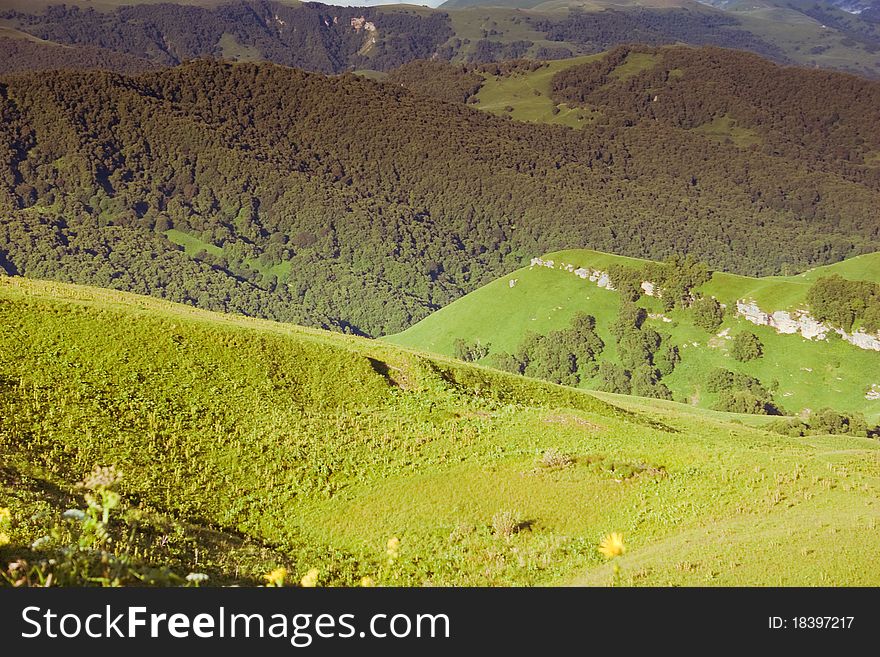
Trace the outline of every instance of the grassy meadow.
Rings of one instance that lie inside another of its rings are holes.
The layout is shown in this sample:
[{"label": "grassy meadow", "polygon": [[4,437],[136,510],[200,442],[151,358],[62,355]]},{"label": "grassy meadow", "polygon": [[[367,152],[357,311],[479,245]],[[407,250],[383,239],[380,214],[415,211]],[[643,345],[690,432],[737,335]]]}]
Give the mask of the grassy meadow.
[{"label": "grassy meadow", "polygon": [[[4,277],[0,281],[0,499],[11,518],[0,561],[50,559],[61,547],[62,512],[83,505],[81,481],[97,465],[114,465],[122,473],[120,510],[110,522],[111,548],[142,564],[208,574],[210,583],[259,583],[267,572],[285,567],[291,583],[316,568],[318,585],[357,585],[365,576],[380,585],[609,585],[612,573],[596,546],[607,532],[622,532],[629,550],[618,560],[625,585],[879,585],[877,520],[880,515],[880,446],[875,440],[834,437],[788,438],[764,432],[755,419],[628,397],[597,396],[379,342],[235,316],[224,316],[121,292]],[[392,554],[387,542],[400,539]]]},{"label": "grassy meadow", "polygon": [[[719,367],[755,376],[766,384],[777,382],[776,400],[788,411],[792,413],[829,407],[860,412],[874,422],[880,420],[880,401],[865,398],[871,384],[880,383],[880,353],[859,349],[841,340],[811,341],[796,335],[779,335],[771,327],[757,326],[728,314],[718,331],[711,334],[694,325],[688,313],[680,310],[664,313],[659,300],[645,297],[640,302],[652,315],[647,324],[670,337],[681,351],[682,361],[664,381],[680,401],[704,408],[712,407],[718,396],[703,389],[702,382],[712,370]],[[566,327],[576,313],[583,312],[596,316],[598,331],[606,345],[603,358],[614,359],[617,347],[609,328],[618,315],[619,295],[565,271],[537,266],[521,268],[448,305],[402,333],[386,338],[391,343],[452,356],[456,339],[477,340],[490,346],[490,355],[500,352],[513,353],[529,332],[543,334]],[[880,254],[873,253],[789,277],[752,278],[718,272],[699,290],[732,307],[738,299],[754,299],[765,312],[803,308],[807,291],[815,279],[835,273],[853,280],[880,280]],[[547,254],[544,258],[605,271],[614,264],[637,265],[646,262],[588,250],[571,250]],[[730,354],[731,336],[743,330],[755,333],[764,344],[764,357],[745,363],[736,361]],[[586,387],[595,387],[597,381],[589,381]]]}]

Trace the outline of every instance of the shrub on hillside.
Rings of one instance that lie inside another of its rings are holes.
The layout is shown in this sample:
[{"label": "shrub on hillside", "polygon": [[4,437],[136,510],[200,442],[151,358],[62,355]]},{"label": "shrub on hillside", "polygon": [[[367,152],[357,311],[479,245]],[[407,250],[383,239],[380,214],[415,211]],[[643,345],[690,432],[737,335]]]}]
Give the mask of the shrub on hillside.
[{"label": "shrub on hillside", "polygon": [[717,368],[710,373],[705,382],[707,392],[719,393],[719,398],[713,408],[722,411],[742,413],[780,415],[782,411],[774,401],[772,393],[756,378],[746,375],[729,371],[722,368]]},{"label": "shrub on hillside", "polygon": [[710,333],[714,333],[719,328],[723,321],[724,317],[723,309],[717,299],[704,297],[695,301],[692,306],[693,320],[694,324]]},{"label": "shrub on hillside", "polygon": [[654,363],[661,375],[664,376],[671,374],[675,368],[681,361],[681,354],[678,346],[670,344],[664,339],[663,345],[659,351],[654,355]]},{"label": "shrub on hillside", "polygon": [[876,432],[878,428],[870,429],[863,415],[856,413],[842,413],[827,408],[814,413],[806,420],[797,418],[781,419],[767,424],[765,428],[769,431],[789,436],[824,435],[842,435],[867,436]]},{"label": "shrub on hillside", "polygon": [[455,357],[466,362],[473,362],[481,359],[488,355],[490,346],[489,344],[483,345],[479,340],[473,341],[467,341],[461,338],[457,338],[454,342],[453,348]]},{"label": "shrub on hillside", "polygon": [[754,360],[763,357],[763,344],[755,333],[745,331],[737,334],[734,338],[731,350],[731,354],[736,361],[744,362]]},{"label": "shrub on hillside", "polygon": [[818,320],[850,332],[858,321],[869,332],[880,330],[880,285],[869,281],[850,281],[836,274],[820,278],[808,289],[807,302],[812,315]]},{"label": "shrub on hillside", "polygon": [[622,300],[633,302],[637,301],[641,298],[643,291],[641,284],[644,279],[644,275],[643,271],[629,266],[618,264],[610,266],[607,273],[613,286],[618,292]]},{"label": "shrub on hillside", "polygon": [[555,448],[547,448],[542,454],[539,460],[539,465],[546,468],[562,468],[572,464],[574,460],[572,456],[562,452]]},{"label": "shrub on hillside", "polygon": [[729,390],[721,393],[717,402],[713,407],[716,410],[735,413],[752,414],[763,415],[768,414],[764,400],[747,390]]},{"label": "shrub on hillside", "polygon": [[632,390],[630,377],[630,373],[621,366],[612,362],[605,361],[600,364],[599,369],[600,389],[607,392],[622,394],[631,394]]},{"label": "shrub on hillside", "polygon": [[512,537],[519,530],[520,522],[516,515],[511,510],[503,510],[494,514],[492,520],[492,528],[493,534],[497,537],[508,539]]}]

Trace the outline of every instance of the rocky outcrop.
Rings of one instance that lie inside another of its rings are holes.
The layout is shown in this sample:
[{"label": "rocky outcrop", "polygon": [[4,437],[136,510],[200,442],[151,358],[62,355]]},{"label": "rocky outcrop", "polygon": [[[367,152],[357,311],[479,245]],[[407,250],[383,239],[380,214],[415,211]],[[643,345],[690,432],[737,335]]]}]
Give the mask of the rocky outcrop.
[{"label": "rocky outcrop", "polygon": [[791,312],[779,310],[769,313],[763,312],[754,300],[738,300],[736,304],[737,315],[756,325],[770,326],[781,334],[799,334],[803,337],[810,340],[825,340],[831,332],[837,333],[842,339],[862,349],[880,351],[880,334],[876,335],[861,331],[848,333],[838,328],[831,327],[820,322],[811,316],[806,309],[799,309]]},{"label": "rocky outcrop", "polygon": [[[530,268],[537,266],[541,266],[571,273],[580,278],[595,283],[598,287],[612,291],[616,289],[611,282],[610,277],[608,273],[597,269],[578,267],[569,263],[559,263],[558,265],[552,260],[545,260],[539,257],[533,257],[530,262]],[[659,291],[654,283],[649,281],[642,281],[641,286],[644,293],[648,296],[660,296]]]}]

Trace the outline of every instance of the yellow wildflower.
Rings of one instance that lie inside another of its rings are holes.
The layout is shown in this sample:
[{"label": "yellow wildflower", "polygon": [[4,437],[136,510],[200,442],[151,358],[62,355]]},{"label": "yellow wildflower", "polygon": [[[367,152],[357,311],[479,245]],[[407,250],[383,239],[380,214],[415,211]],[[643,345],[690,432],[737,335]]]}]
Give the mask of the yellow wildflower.
[{"label": "yellow wildflower", "polygon": [[3,532],[0,532],[0,547],[1,547],[10,543],[10,538],[7,533]]},{"label": "yellow wildflower", "polygon": [[396,537],[393,537],[388,540],[386,551],[390,561],[397,558],[399,554],[400,539]]},{"label": "yellow wildflower", "polygon": [[598,549],[600,553],[609,559],[622,555],[626,552],[626,548],[622,534],[616,532],[612,532],[604,537],[601,541]]},{"label": "yellow wildflower", "polygon": [[360,587],[375,587],[375,582],[370,576],[364,576],[360,581]]},{"label": "yellow wildflower", "polygon": [[318,580],[319,576],[319,572],[317,568],[312,568],[303,576],[300,582],[302,587],[311,588],[316,587]]},{"label": "yellow wildflower", "polygon": [[279,567],[263,576],[267,583],[267,586],[276,587],[283,587],[285,579],[288,573],[287,569],[283,567]]},{"label": "yellow wildflower", "polygon": [[0,507],[0,525],[11,521],[11,513],[9,509],[10,508]]}]

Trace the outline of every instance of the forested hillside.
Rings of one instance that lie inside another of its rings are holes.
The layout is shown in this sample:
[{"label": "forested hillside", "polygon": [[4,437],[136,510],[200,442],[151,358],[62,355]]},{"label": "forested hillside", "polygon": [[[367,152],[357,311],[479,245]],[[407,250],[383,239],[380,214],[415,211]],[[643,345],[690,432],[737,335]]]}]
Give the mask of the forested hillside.
[{"label": "forested hillside", "polygon": [[[600,116],[580,129],[521,123],[351,75],[331,78],[270,65],[199,62],[133,77],[94,72],[56,72],[8,77],[0,87],[0,204],[0,264],[8,273],[86,283],[152,294],[209,308],[342,328],[373,335],[397,331],[539,253],[574,245],[660,259],[687,250],[720,269],[758,275],[793,270],[880,248],[878,134],[866,121],[877,113],[878,84],[839,74],[815,74],[811,81],[827,112],[842,117],[833,130],[814,132],[780,121],[749,147],[632,112],[629,97],[610,98]],[[695,69],[691,90],[702,84],[717,114],[737,96],[712,94],[731,86],[722,67],[715,78]],[[789,103],[787,85],[773,83],[760,103],[771,113]],[[762,63],[743,72],[756,78],[772,74],[778,82],[801,74]],[[845,100],[838,93],[843,88],[854,90]]]},{"label": "forested hillside", "polygon": [[[880,182],[880,85],[858,77],[793,67],[780,67],[750,53],[714,48],[664,47],[660,48],[620,47],[609,52],[603,59],[565,69],[552,78],[553,101],[598,110],[609,124],[623,126],[646,121],[657,121],[671,127],[699,130],[764,151],[811,163],[821,161],[823,167],[831,163],[843,177],[866,181],[875,189]],[[787,195],[813,194],[811,189],[780,190]],[[831,98],[846,99],[852,102],[834,102]]]},{"label": "forested hillside", "polygon": [[0,16],[28,34],[56,43],[95,46],[146,59],[162,65],[173,65],[198,57],[222,57],[265,60],[315,71],[330,73],[357,68],[388,69],[417,58],[429,58],[453,34],[448,15],[442,12],[421,13],[412,8],[380,9],[362,7],[343,7],[306,3],[295,6],[267,0],[256,0],[252,2],[231,2],[212,7],[171,4],[131,4],[106,13],[76,6],[55,5],[39,13],[7,11]]},{"label": "forested hillside", "polygon": [[[93,3],[88,0],[25,2],[19,0],[0,12],[0,30],[11,29],[35,39],[27,49],[38,52],[34,57],[19,49],[7,48],[4,69],[56,68],[57,46],[91,47],[162,65],[174,65],[194,58],[215,57],[238,61],[268,61],[326,73],[365,69],[385,71],[418,58],[471,64],[525,57],[543,61],[599,52],[626,43],[713,45],[750,50],[775,60],[852,71],[874,77],[880,75],[880,33],[869,11],[857,16],[824,5],[763,7],[731,6],[712,7],[687,0],[672,2],[621,2],[612,0],[534,2],[449,3],[440,10],[414,6],[350,7],[271,0],[217,0],[211,3],[126,1]],[[125,59],[71,52],[72,60],[122,72],[131,70]]]},{"label": "forested hillside", "polygon": [[0,31],[0,75],[35,70],[58,69],[105,69],[125,73],[137,73],[156,68],[158,65],[146,59],[93,46],[63,46],[32,39],[3,37]]}]

